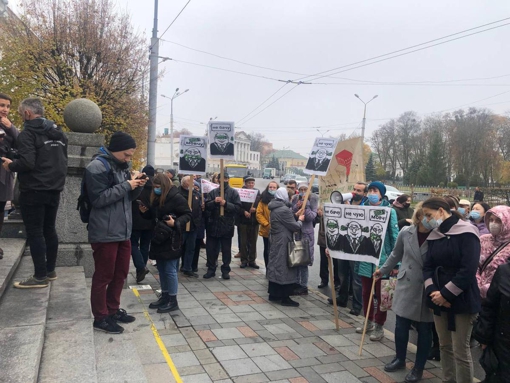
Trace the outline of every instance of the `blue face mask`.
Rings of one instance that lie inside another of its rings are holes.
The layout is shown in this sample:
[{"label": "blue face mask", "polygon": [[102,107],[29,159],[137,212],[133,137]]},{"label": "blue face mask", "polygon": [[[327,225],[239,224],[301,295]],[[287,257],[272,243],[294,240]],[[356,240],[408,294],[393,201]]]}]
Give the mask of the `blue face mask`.
[{"label": "blue face mask", "polygon": [[440,217],[439,219],[431,218],[428,222],[425,217],[424,217],[422,221],[422,224],[427,228],[431,230],[434,229],[439,228],[439,227],[443,222],[443,221]]},{"label": "blue face mask", "polygon": [[424,227],[428,230],[432,230],[433,228],[429,223],[425,217],[424,217],[421,222]]},{"label": "blue face mask", "polygon": [[380,199],[378,195],[376,194],[368,194],[367,199],[368,197],[369,202],[372,204],[376,204],[378,203]]},{"label": "blue face mask", "polygon": [[481,216],[480,212],[476,211],[471,211],[469,215],[470,218],[474,220],[478,220],[482,217]]},{"label": "blue face mask", "polygon": [[275,195],[276,191],[277,190],[269,190],[268,188],[268,193],[271,195]]},{"label": "blue face mask", "polygon": [[161,196],[162,192],[161,188],[154,188],[153,190],[155,194],[159,196],[160,194]]},{"label": "blue face mask", "polygon": [[460,207],[457,209],[458,213],[460,213],[461,215],[465,215],[465,208]]},{"label": "blue face mask", "polygon": [[299,196],[303,197],[305,194],[304,192],[299,192]]}]

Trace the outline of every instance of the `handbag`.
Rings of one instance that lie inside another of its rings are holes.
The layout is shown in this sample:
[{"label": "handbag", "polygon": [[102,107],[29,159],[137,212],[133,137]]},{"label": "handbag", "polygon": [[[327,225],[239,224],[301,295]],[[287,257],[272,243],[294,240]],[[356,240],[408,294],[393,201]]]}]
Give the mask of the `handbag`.
[{"label": "handbag", "polygon": [[379,311],[386,311],[391,310],[392,306],[393,298],[397,282],[397,277],[391,277],[381,281],[381,301],[379,304]]},{"label": "handbag", "polygon": [[163,221],[161,220],[159,221],[158,221],[154,229],[154,234],[152,240],[156,245],[160,245],[164,243],[173,237],[173,234],[174,230]]},{"label": "handbag", "polygon": [[293,268],[303,266],[307,266],[311,263],[309,245],[309,241],[303,239],[301,240],[295,240],[294,235],[292,239],[288,244],[288,253],[287,264],[289,268]]}]

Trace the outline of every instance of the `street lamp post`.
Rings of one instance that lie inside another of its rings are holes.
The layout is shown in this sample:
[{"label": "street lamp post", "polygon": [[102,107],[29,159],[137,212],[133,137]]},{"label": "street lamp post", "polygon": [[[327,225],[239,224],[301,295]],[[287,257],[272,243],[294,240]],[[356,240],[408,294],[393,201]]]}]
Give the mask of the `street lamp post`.
[{"label": "street lamp post", "polygon": [[172,97],[168,97],[164,95],[160,95],[163,97],[171,100],[171,108],[170,123],[171,153],[170,152],[171,158],[171,165],[173,168],[174,158],[174,143],[173,116],[173,100],[178,97],[189,91],[189,89],[187,89],[181,93],[180,91],[179,93],[179,88],[176,88],[174,95]]},{"label": "street lamp post", "polygon": [[323,138],[324,136],[324,134],[328,133],[330,130],[325,131],[327,132],[322,133],[320,129],[318,128],[315,129],[320,133]]},{"label": "street lamp post", "polygon": [[154,0],[154,18],[151,42],[149,58],[150,62],[149,98],[149,119],[148,132],[147,155],[147,164],[155,165],[155,152],[156,130],[157,93],[158,71],[159,41],[157,36],[158,22],[158,0]]},{"label": "street lamp post", "polygon": [[364,105],[364,112],[362,124],[362,141],[364,141],[365,130],[366,120],[366,110],[367,104],[374,100],[374,99],[378,97],[378,95],[373,96],[368,102],[364,102],[359,96],[358,94],[355,94],[355,97],[359,99]]}]

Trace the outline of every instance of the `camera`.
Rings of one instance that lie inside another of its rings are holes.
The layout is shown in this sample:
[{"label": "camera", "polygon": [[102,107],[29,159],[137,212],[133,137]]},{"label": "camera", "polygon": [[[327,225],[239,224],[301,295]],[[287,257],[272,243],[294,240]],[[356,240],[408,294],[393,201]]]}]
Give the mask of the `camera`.
[{"label": "camera", "polygon": [[[17,150],[12,148],[10,148],[5,155],[2,156],[5,157],[13,161],[20,158],[20,156]],[[0,160],[2,163],[3,161],[4,160]]]},{"label": "camera", "polygon": [[174,221],[177,217],[173,214],[169,214],[171,215],[167,215],[163,216],[162,220],[166,221],[170,219],[170,216]]}]

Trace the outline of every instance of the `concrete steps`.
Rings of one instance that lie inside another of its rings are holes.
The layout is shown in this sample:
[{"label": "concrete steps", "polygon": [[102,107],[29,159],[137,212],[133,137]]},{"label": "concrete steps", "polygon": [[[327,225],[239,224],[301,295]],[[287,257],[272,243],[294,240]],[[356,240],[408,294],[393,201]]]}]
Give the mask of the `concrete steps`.
[{"label": "concrete steps", "polygon": [[4,252],[4,256],[2,260],[0,260],[0,298],[1,298],[6,289],[7,286],[17,268],[25,249],[26,239],[8,238],[2,238],[0,241],[0,246]]}]

